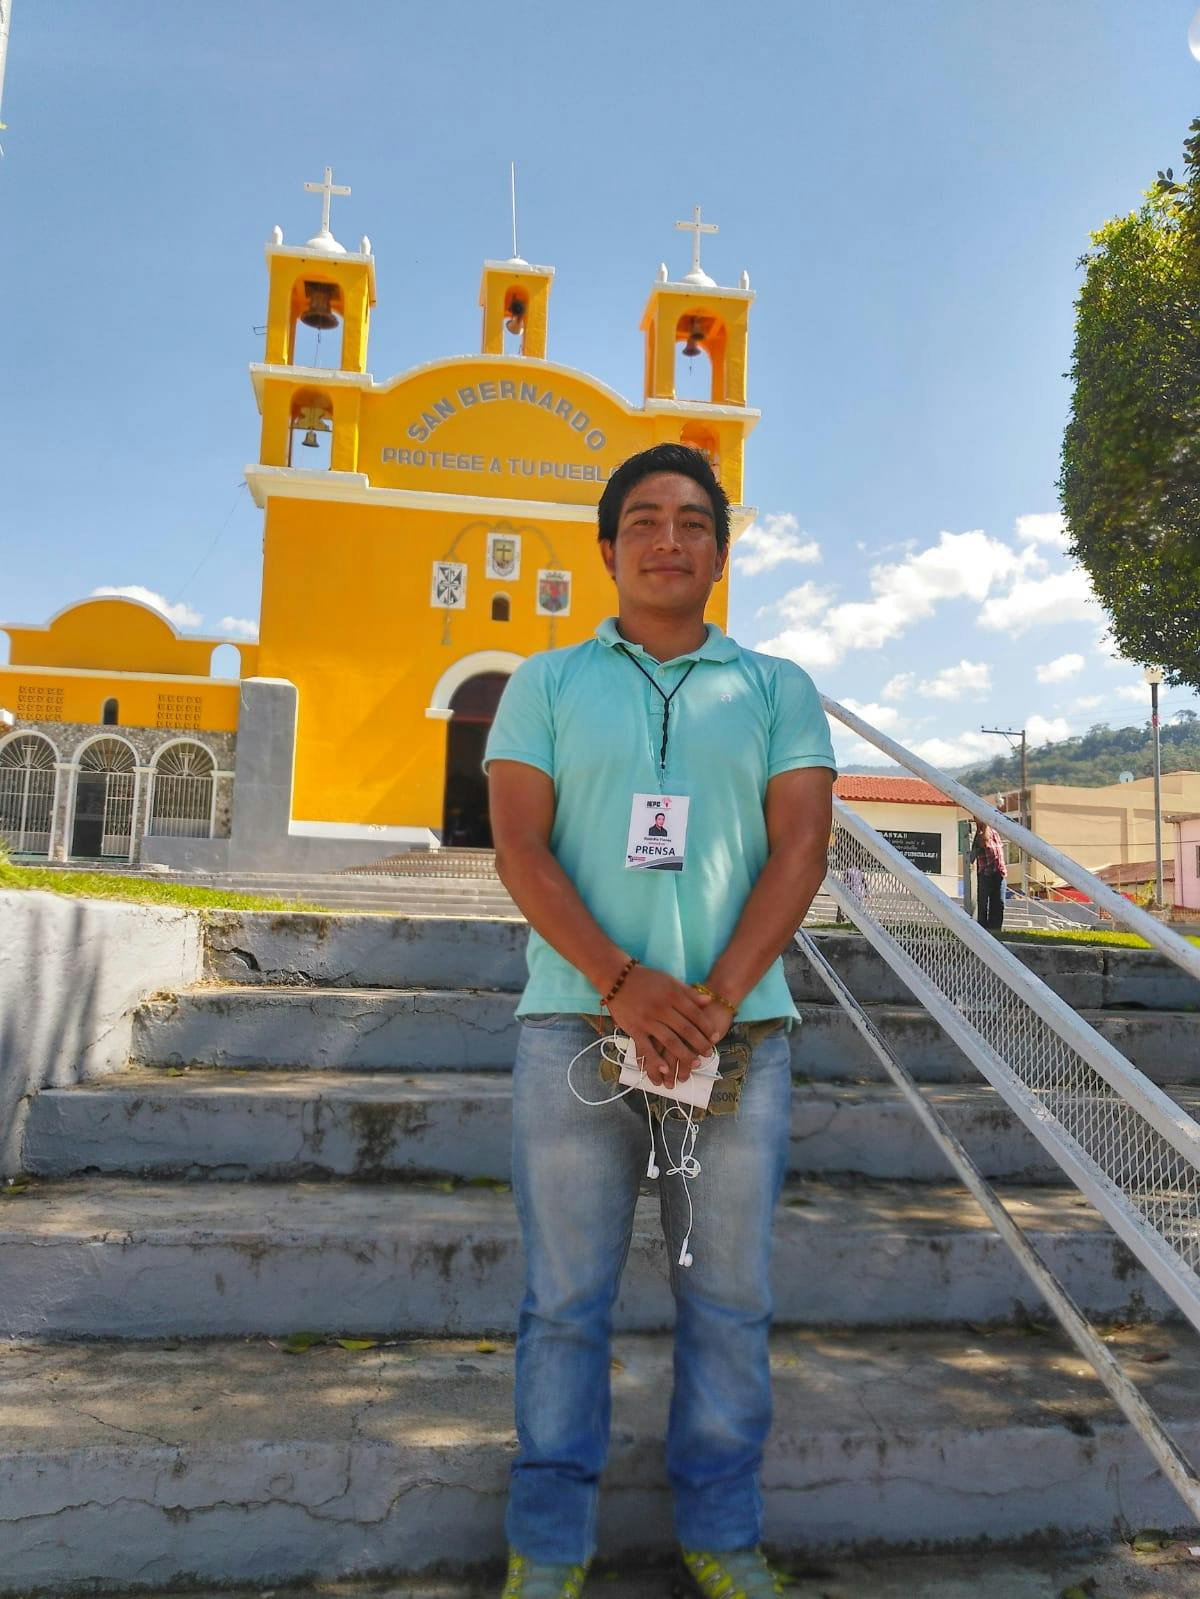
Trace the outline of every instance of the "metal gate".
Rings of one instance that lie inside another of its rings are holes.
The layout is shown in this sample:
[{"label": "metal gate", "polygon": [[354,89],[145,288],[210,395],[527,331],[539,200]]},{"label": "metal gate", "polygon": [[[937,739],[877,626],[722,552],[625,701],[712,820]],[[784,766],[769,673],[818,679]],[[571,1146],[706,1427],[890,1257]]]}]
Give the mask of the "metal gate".
[{"label": "metal gate", "polygon": [[121,740],[109,738],[96,741],[81,751],[76,785],[71,854],[76,856],[95,857],[103,856],[130,857],[136,783],[135,756],[131,748]]},{"label": "metal gate", "polygon": [[155,767],[148,834],[156,836],[192,838],[211,837],[214,785],[214,762],[210,753],[198,744],[176,744],[163,751]]},{"label": "metal gate", "polygon": [[56,781],[56,761],[54,749],[47,739],[35,734],[23,734],[9,742],[0,753],[0,835],[13,853],[48,856],[50,846]]}]

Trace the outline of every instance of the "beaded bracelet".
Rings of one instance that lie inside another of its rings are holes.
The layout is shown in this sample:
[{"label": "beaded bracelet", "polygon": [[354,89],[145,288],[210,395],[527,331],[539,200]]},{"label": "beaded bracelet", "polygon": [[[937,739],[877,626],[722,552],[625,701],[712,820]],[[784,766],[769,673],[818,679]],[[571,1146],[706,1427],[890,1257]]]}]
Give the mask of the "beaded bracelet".
[{"label": "beaded bracelet", "polygon": [[637,958],[631,956],[627,960],[613,985],[600,1002],[606,1007],[619,991],[631,970],[640,963]]},{"label": "beaded bracelet", "polygon": [[703,983],[695,983],[690,985],[697,991],[706,995],[728,1010],[731,1015],[736,1015],[737,1006],[732,1003]]}]

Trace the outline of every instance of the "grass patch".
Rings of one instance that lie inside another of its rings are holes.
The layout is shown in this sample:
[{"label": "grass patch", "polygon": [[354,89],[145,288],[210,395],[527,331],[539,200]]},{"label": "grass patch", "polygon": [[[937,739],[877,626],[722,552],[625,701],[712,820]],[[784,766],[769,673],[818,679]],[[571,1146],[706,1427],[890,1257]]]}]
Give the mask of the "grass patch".
[{"label": "grass patch", "polygon": [[[1046,943],[1055,944],[1088,944],[1115,947],[1146,949],[1152,948],[1148,942],[1135,934],[1115,930],[1073,929],[1021,929],[1003,930],[1002,937],[1004,942]],[[1183,935],[1193,944],[1200,946],[1200,938],[1189,935]]]},{"label": "grass patch", "polygon": [[[1149,950],[1152,946],[1138,935],[1122,931],[1081,928],[1075,929],[1040,928],[1036,929],[1006,928],[1001,933],[1002,942],[1059,945],[1080,944]],[[851,923],[804,923],[804,931],[835,931],[854,936],[862,936]],[[1190,943],[1200,946],[1200,937],[1182,934]]]},{"label": "grass patch", "polygon": [[110,873],[58,871],[16,865],[0,860],[0,889],[39,890],[69,897],[83,897],[204,909],[322,911],[328,909],[318,904],[194,886],[168,881],[121,877]]}]

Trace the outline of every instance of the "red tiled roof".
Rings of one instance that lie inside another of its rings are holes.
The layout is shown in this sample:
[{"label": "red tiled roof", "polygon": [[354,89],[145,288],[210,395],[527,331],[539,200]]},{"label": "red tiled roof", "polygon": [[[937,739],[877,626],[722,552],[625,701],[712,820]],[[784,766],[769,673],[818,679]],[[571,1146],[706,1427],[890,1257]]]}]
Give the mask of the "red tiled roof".
[{"label": "red tiled roof", "polygon": [[[1155,878],[1155,864],[1152,858],[1148,860],[1126,863],[1113,863],[1095,871],[1094,875],[1111,885],[1148,883]],[[1174,881],[1175,869],[1174,858],[1164,856],[1162,864],[1164,881]]]},{"label": "red tiled roof", "polygon": [[900,803],[955,806],[956,802],[925,781],[912,777],[845,774],[838,777],[835,783],[835,793],[838,798],[848,802]]}]

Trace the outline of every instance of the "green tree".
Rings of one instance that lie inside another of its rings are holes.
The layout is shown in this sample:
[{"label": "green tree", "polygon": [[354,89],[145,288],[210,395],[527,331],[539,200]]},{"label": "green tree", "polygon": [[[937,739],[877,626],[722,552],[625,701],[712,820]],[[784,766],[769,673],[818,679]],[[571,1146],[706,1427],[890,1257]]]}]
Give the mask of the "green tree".
[{"label": "green tree", "polygon": [[1092,235],[1092,249],[1081,259],[1087,274],[1077,303],[1071,418],[1065,431],[1059,488],[1075,557],[1082,563],[1110,617],[1112,635],[1122,654],[1138,662],[1162,665],[1169,683],[1200,686],[1200,117],[1185,144],[1186,179],[1177,183],[1172,170],[1163,171],[1139,210],[1113,220]]}]

